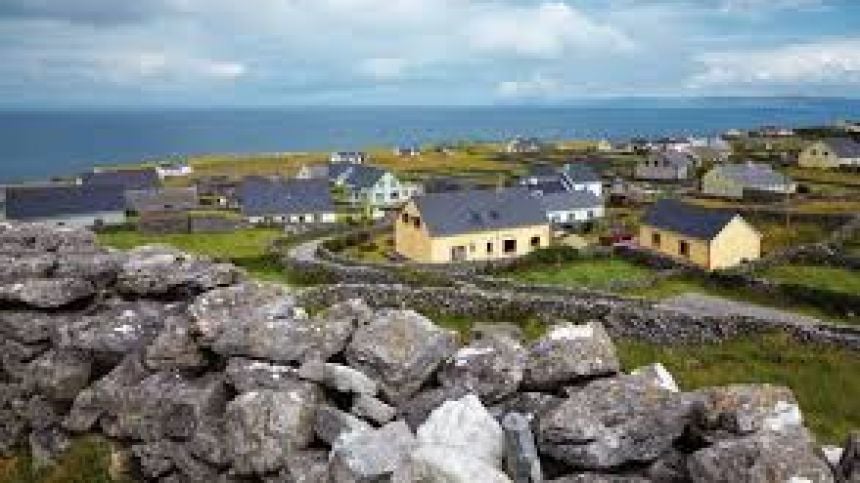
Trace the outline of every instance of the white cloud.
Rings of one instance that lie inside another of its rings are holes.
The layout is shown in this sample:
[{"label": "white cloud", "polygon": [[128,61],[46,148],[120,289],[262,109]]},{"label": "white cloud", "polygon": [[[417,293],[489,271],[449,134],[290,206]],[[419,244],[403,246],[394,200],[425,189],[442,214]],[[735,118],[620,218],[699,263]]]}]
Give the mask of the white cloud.
[{"label": "white cloud", "polygon": [[397,79],[404,76],[408,63],[405,59],[390,57],[379,57],[364,60],[359,64],[357,69],[360,74],[374,79],[383,80]]},{"label": "white cloud", "polygon": [[696,59],[704,69],[692,77],[689,83],[690,87],[697,88],[709,86],[751,85],[855,84],[860,83],[860,39],[845,39],[790,45],[770,50],[711,53],[701,55]]},{"label": "white cloud", "polygon": [[247,74],[246,66],[237,62],[224,61],[195,57],[181,53],[170,53],[162,51],[143,51],[139,52],[119,51],[98,53],[93,64],[91,75],[116,84],[129,84],[174,82],[179,81],[190,82],[204,80],[235,80]]},{"label": "white cloud", "polygon": [[825,4],[824,0],[722,0],[720,6],[720,10],[725,13],[739,13],[743,14],[756,13],[764,11],[789,10],[805,10],[822,8]]},{"label": "white cloud", "polygon": [[610,26],[601,24],[588,17],[580,11],[563,2],[541,3],[535,7],[521,7],[507,6],[503,8],[487,8],[466,24],[466,33],[470,46],[480,52],[510,54],[541,58],[558,58],[572,51],[606,52],[630,50],[634,44],[626,35]]},{"label": "white cloud", "polygon": [[553,97],[562,94],[565,89],[564,85],[556,79],[547,77],[541,74],[536,74],[529,78],[524,80],[515,80],[501,81],[496,87],[496,94],[500,97],[509,99],[526,98],[542,98]]}]

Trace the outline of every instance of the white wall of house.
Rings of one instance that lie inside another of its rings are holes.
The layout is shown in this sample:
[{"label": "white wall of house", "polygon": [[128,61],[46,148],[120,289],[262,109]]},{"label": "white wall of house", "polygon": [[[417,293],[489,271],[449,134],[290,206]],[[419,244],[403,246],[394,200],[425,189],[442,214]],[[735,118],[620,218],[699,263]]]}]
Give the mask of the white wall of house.
[{"label": "white wall of house", "polygon": [[553,223],[572,223],[583,222],[603,218],[605,213],[602,205],[589,208],[583,208],[558,211],[551,211],[547,213],[548,220]]},{"label": "white wall of house", "polygon": [[336,222],[336,212],[324,212],[322,213],[288,214],[279,215],[255,216],[246,217],[248,222],[256,225],[272,223],[277,224],[302,224],[325,223],[332,223]]},{"label": "white wall of house", "polygon": [[603,187],[602,186],[602,182],[596,181],[598,182],[580,183],[572,183],[570,187],[574,190],[587,190],[592,192],[595,196],[600,197],[602,196]]},{"label": "white wall of house", "polygon": [[348,194],[349,201],[354,204],[368,204],[372,206],[391,206],[406,202],[412,197],[420,193],[420,186],[412,183],[405,183],[401,182],[390,173],[387,173],[378,180],[376,184],[369,188],[365,188],[358,191],[350,191]]}]

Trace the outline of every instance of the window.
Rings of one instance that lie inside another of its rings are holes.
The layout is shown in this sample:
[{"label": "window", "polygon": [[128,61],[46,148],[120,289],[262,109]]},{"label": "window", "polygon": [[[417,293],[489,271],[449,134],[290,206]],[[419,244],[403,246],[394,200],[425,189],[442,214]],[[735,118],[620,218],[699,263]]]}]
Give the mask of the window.
[{"label": "window", "polygon": [[686,241],[680,241],[679,244],[679,251],[680,255],[684,256],[689,258],[690,254],[690,246],[688,242]]},{"label": "window", "polygon": [[455,246],[451,248],[451,257],[452,261],[461,261],[466,260],[466,246]]},{"label": "window", "polygon": [[396,200],[399,199],[399,193],[396,191],[392,191],[390,195],[390,196],[392,200]]},{"label": "window", "polygon": [[587,213],[587,219],[591,219],[594,218],[594,212],[592,210],[588,210]]},{"label": "window", "polygon": [[515,253],[517,250],[517,241],[515,240],[504,240],[503,245],[503,250],[505,254]]},{"label": "window", "polygon": [[476,251],[476,247],[475,243],[470,243],[469,246],[469,251],[470,253],[474,253]]},{"label": "window", "polygon": [[652,246],[659,248],[661,244],[661,237],[660,233],[653,233],[651,238]]},{"label": "window", "polygon": [[403,223],[409,223],[409,216],[407,213],[403,213],[401,218]]},{"label": "window", "polygon": [[487,254],[492,254],[493,252],[493,243],[491,242],[487,242],[486,247]]},{"label": "window", "polygon": [[533,236],[530,241],[530,243],[531,247],[536,248],[540,247],[541,243],[541,238],[538,236]]},{"label": "window", "polygon": [[421,226],[421,221],[419,217],[415,217],[413,220],[414,227],[416,228],[420,228]]}]

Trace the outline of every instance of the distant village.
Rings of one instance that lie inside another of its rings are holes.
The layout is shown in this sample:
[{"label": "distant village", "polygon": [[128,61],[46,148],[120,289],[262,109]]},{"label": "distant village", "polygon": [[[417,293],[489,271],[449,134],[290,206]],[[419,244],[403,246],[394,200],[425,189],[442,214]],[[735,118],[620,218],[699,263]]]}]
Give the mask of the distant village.
[{"label": "distant village", "polygon": [[[200,174],[193,163],[184,160],[131,168],[98,168],[66,181],[7,186],[0,191],[3,218],[100,229],[133,224],[142,233],[210,233],[274,225],[289,230],[344,223],[389,224],[393,245],[386,255],[393,260],[432,264],[479,262],[519,257],[548,246],[630,245],[709,270],[730,268],[762,256],[762,231],[743,215],[746,207],[770,206],[790,212],[790,203],[805,196],[826,200],[827,192],[818,192],[815,183],[793,178],[792,173],[860,172],[860,123],[844,122],[821,128],[764,127],[749,131],[732,130],[712,138],[670,137],[657,139],[597,140],[571,148],[536,138],[518,137],[482,150],[483,155],[511,165],[511,173],[492,180],[470,176],[469,170],[423,171],[421,177],[410,176],[408,167],[418,165],[428,156],[456,158],[461,150],[473,149],[458,144],[427,146],[412,144],[394,147],[389,154],[408,169],[377,164],[373,153],[356,151],[335,152],[297,167],[291,176]],[[630,207],[641,208],[635,220],[623,218]],[[835,194],[834,203],[846,197]]]}]

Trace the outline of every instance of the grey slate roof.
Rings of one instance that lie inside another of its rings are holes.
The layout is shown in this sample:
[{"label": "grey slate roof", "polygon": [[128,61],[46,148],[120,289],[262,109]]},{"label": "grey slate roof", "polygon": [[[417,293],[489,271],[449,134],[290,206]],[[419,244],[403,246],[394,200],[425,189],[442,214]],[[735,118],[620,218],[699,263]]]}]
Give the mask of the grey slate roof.
[{"label": "grey slate roof", "polygon": [[642,219],[643,224],[689,236],[696,239],[709,240],[713,239],[737,214],[733,212],[720,210],[713,210],[691,205],[672,199],[661,199],[651,206]]},{"label": "grey slate roof", "polygon": [[539,202],[526,189],[516,188],[499,190],[475,190],[443,193],[427,194],[414,198],[414,202],[426,227],[432,236],[447,236],[465,233],[505,229],[546,224],[546,214]]},{"label": "grey slate roof", "polygon": [[851,138],[841,137],[837,138],[829,138],[822,141],[829,146],[839,158],[860,158],[860,143],[859,143]]},{"label": "grey slate roof", "polygon": [[532,196],[537,199],[546,212],[557,211],[567,211],[581,209],[588,209],[602,206],[602,201],[592,192],[588,190],[575,190],[570,191],[551,193],[540,193],[532,192]]},{"label": "grey slate roof", "polygon": [[80,177],[83,185],[104,186],[120,186],[126,190],[138,190],[158,187],[160,184],[160,179],[155,169],[151,168],[145,168],[141,169],[126,169],[83,173]]},{"label": "grey slate roof", "polygon": [[661,164],[667,162],[670,166],[679,167],[689,166],[693,164],[693,159],[688,154],[673,150],[664,150],[654,154],[651,160],[655,158],[661,161]]},{"label": "grey slate roof", "polygon": [[317,179],[271,179],[256,177],[244,178],[239,190],[242,214],[248,216],[287,215],[296,214],[327,213],[334,212],[334,207],[331,195],[326,181]]},{"label": "grey slate roof", "polygon": [[36,186],[6,187],[6,218],[17,220],[27,220],[78,215],[85,215],[108,212],[123,212],[125,208],[124,190],[118,186],[56,185],[49,186]]},{"label": "grey slate roof", "polygon": [[588,165],[582,162],[576,163],[569,163],[564,166],[563,171],[568,178],[574,183],[589,183],[600,182],[601,180],[600,176]]},{"label": "grey slate roof", "polygon": [[550,180],[543,180],[533,184],[524,184],[523,186],[530,190],[532,192],[538,192],[546,194],[566,192],[569,190],[559,175],[556,179]]},{"label": "grey slate roof", "polygon": [[793,182],[783,174],[773,170],[770,165],[759,163],[742,163],[740,164],[729,164],[716,166],[712,169],[718,172],[724,177],[732,180],[744,186],[779,185],[786,185]]},{"label": "grey slate roof", "polygon": [[173,187],[169,188],[161,188],[142,190],[134,190],[126,191],[125,195],[128,207],[132,210],[139,213],[155,211],[183,211],[196,209],[199,204],[197,191],[196,187],[178,188]]},{"label": "grey slate roof", "polygon": [[341,163],[336,163],[329,166],[329,179],[334,182],[341,181],[345,184],[357,189],[373,187],[387,172],[386,170],[368,165]]}]

